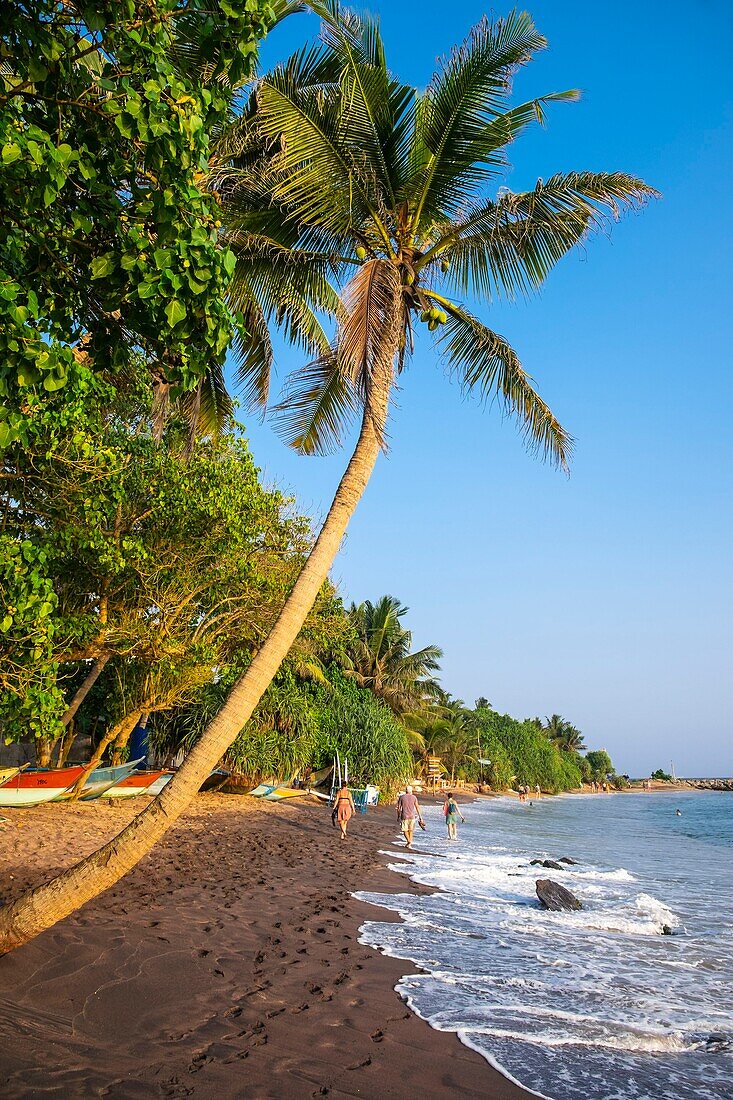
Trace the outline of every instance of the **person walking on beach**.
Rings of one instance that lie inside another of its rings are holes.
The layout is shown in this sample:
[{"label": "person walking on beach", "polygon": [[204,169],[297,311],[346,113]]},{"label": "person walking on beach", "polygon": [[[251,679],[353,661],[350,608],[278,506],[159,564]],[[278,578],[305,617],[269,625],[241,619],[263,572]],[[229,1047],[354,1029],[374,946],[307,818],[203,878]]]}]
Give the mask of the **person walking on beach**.
[{"label": "person walking on beach", "polygon": [[538,800],[541,796],[541,789],[539,784],[536,784],[535,788],[535,792]]},{"label": "person walking on beach", "polygon": [[444,808],[444,813],[447,827],[448,837],[451,840],[457,840],[457,822],[459,816],[464,824],[465,820],[460,811],[452,793],[447,792],[445,797]]},{"label": "person walking on beach", "polygon": [[343,783],[336,797],[334,808],[336,812],[336,817],[341,833],[340,840],[347,840],[347,830],[348,822],[355,812],[355,807],[352,795],[346,783]]},{"label": "person walking on beach", "polygon": [[397,804],[397,817],[408,849],[412,848],[415,823],[421,820],[421,813],[418,801],[411,785],[407,785],[405,793],[399,796]]}]

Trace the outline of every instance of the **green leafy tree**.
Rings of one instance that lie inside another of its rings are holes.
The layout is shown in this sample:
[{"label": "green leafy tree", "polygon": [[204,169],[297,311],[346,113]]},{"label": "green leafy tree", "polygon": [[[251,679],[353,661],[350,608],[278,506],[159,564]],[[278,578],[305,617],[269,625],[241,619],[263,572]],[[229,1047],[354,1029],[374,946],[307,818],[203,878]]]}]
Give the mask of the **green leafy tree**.
[{"label": "green leafy tree", "polygon": [[[58,879],[9,907],[0,920],[0,941],[7,947],[24,941],[119,878],[144,854],[179,816],[214,763],[228,750],[277,672],[316,599],[383,446],[394,385],[411,358],[416,325],[423,324],[463,386],[485,398],[497,397],[516,418],[531,448],[559,465],[567,464],[571,439],[534,388],[511,345],[466,309],[461,300],[470,292],[485,304],[539,287],[553,266],[602,221],[654,193],[643,181],[622,173],[558,172],[525,192],[509,193],[500,186],[509,146],[530,123],[542,121],[549,102],[578,98],[574,92],[555,93],[513,107],[510,102],[512,74],[546,44],[527,14],[513,12],[505,19],[480,24],[420,93],[396,80],[388,69],[377,25],[318,3],[323,19],[323,46],[304,49],[258,84],[256,107],[240,138],[272,152],[258,169],[239,175],[237,191],[241,204],[238,232],[244,255],[286,253],[315,276],[333,278],[341,291],[332,345],[294,378],[280,413],[286,437],[303,452],[323,451],[339,440],[353,413],[361,415],[357,443],[320,533],[275,626],[222,709],[159,798],[107,846]],[[279,278],[272,264],[260,276],[274,286]]]},{"label": "green leafy tree", "polygon": [[[200,0],[108,0],[104,4],[33,0],[4,4],[0,36],[0,336],[0,450],[33,448],[40,419],[49,430],[56,414],[58,435],[70,425],[66,388],[77,385],[76,401],[105,400],[79,366],[86,366],[104,383],[124,386],[127,373],[142,353],[158,398],[193,390],[204,376],[216,376],[236,325],[224,296],[235,262],[233,254],[219,245],[218,203],[203,186],[212,132],[226,120],[234,88],[251,74],[257,42],[276,15],[266,0],[229,0],[211,5]],[[26,711],[32,732],[39,735],[56,719],[60,697],[52,673],[56,595],[49,583],[47,554],[40,542],[4,532],[0,553],[0,630],[14,655],[0,684],[12,706]],[[193,33],[200,65],[188,69],[179,62]]]},{"label": "green leafy tree", "polygon": [[169,707],[175,696],[174,676],[190,684],[208,676],[236,650],[251,651],[266,633],[311,540],[309,527],[278,493],[263,491],[245,441],[233,431],[223,432],[214,440],[199,439],[182,460],[187,433],[184,423],[172,419],[161,441],[153,436],[150,394],[143,365],[126,391],[113,388],[82,363],[74,363],[75,379],[61,391],[53,408],[40,406],[26,448],[11,445],[5,452],[0,493],[5,539],[17,552],[6,560],[12,564],[25,546],[39,570],[35,586],[48,593],[47,606],[36,605],[33,633],[18,613],[23,605],[27,570],[3,579],[1,596],[10,622],[0,634],[2,733],[7,740],[25,739],[29,730],[35,734],[39,763],[46,764],[73,704],[81,705],[97,674],[108,673],[108,694],[116,699],[118,683],[128,704],[116,717]]},{"label": "green leafy tree", "polygon": [[[208,159],[210,134],[227,116],[232,87],[250,74],[257,41],[275,15],[266,0],[205,4],[200,0],[111,0],[94,4],[38,0],[5,5],[0,43],[0,207],[4,211],[0,235],[0,447],[25,438],[28,417],[27,398],[47,398],[66,384],[75,346],[83,346],[97,370],[122,371],[134,350],[143,348],[159,386],[191,389],[212,365],[221,363],[232,333],[232,317],[223,295],[234,265],[234,255],[219,247],[217,203],[199,184]],[[193,22],[208,64],[205,81],[197,70],[190,79],[172,57],[177,32]]]},{"label": "green leafy tree", "polygon": [[614,773],[614,768],[609,754],[604,750],[593,750],[586,753],[585,758],[590,769],[592,779],[597,782],[602,782],[606,780],[608,776]]},{"label": "green leafy tree", "polygon": [[[483,709],[476,713],[481,732],[481,742],[489,759],[500,762],[500,785],[507,786],[509,781],[532,787],[538,784],[543,790],[555,793],[579,787],[581,783],[580,771],[572,755],[562,750],[545,735],[534,720],[518,721],[509,716]],[[499,776],[491,775],[493,784]],[[507,776],[507,768],[511,768],[511,776]]]}]

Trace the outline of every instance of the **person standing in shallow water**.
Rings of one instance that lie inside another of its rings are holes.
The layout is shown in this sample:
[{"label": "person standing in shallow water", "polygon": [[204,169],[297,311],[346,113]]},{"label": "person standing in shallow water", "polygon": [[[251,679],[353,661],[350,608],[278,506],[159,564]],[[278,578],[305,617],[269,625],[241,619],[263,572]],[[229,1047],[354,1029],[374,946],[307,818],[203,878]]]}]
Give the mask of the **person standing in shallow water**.
[{"label": "person standing in shallow water", "polygon": [[399,796],[397,804],[397,817],[408,849],[412,847],[415,823],[421,819],[421,814],[417,798],[413,792],[412,786],[408,785],[405,792]]},{"label": "person standing in shallow water", "polygon": [[444,810],[449,840],[457,840],[457,824],[459,816],[463,823],[465,823],[465,819],[460,811],[452,793],[447,792],[445,797]]},{"label": "person standing in shallow water", "polygon": [[337,794],[335,802],[336,817],[340,830],[342,841],[347,839],[347,832],[348,822],[355,812],[355,807],[352,795],[347,785],[344,783]]}]

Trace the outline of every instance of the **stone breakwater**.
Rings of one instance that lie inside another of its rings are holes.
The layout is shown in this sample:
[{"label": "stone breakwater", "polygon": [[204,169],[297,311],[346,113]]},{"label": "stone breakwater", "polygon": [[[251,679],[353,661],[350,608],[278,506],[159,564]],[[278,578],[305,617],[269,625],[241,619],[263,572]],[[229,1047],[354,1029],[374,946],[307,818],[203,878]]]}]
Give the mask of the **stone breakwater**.
[{"label": "stone breakwater", "polygon": [[733,792],[733,778],[701,778],[697,779],[689,779],[685,780],[686,784],[695,789],[725,791]]}]

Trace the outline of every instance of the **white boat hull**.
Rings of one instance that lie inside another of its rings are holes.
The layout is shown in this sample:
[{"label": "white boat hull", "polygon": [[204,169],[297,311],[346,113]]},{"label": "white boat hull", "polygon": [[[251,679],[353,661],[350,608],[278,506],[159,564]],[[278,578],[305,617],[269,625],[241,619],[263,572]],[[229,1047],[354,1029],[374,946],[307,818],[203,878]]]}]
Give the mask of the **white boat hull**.
[{"label": "white boat hull", "polygon": [[0,788],[0,807],[28,807],[46,803],[64,794],[69,788],[65,787],[57,788],[22,788],[18,789]]}]

